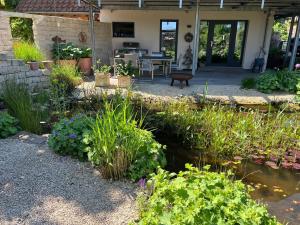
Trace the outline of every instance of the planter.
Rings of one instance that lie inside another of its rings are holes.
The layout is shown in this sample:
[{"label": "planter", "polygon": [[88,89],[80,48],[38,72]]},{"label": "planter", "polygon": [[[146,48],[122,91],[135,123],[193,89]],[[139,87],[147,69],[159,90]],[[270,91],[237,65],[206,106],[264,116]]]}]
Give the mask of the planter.
[{"label": "planter", "polygon": [[90,75],[92,70],[92,58],[80,58],[78,64],[78,66],[81,72],[85,74],[83,75]]},{"label": "planter", "polygon": [[123,88],[127,88],[131,86],[131,82],[132,80],[131,76],[120,76],[122,75],[118,76],[118,87]]},{"label": "planter", "polygon": [[96,73],[95,76],[95,86],[98,87],[106,87],[110,85],[110,74],[98,73]]},{"label": "planter", "polygon": [[38,70],[39,68],[39,62],[30,62],[26,63],[28,64],[31,70]]},{"label": "planter", "polygon": [[58,64],[61,65],[70,65],[75,67],[77,65],[77,61],[74,59],[70,60],[58,60]]},{"label": "planter", "polygon": [[51,71],[54,63],[53,61],[42,61],[43,64],[45,68],[49,70],[50,71]]}]

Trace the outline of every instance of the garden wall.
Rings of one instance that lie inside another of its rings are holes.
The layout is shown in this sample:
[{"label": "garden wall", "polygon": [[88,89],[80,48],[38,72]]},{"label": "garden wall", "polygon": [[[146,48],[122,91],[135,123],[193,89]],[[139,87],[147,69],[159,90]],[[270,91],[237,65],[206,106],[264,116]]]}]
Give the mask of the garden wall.
[{"label": "garden wall", "polygon": [[26,83],[32,91],[35,88],[48,88],[49,86],[49,71],[47,70],[38,70],[34,71],[30,70],[29,66],[26,64],[21,60],[19,60],[8,58],[6,54],[0,53],[0,92],[1,94],[2,87],[6,80],[14,80],[18,83]]},{"label": "garden wall", "polygon": [[[0,11],[0,32],[1,30],[0,37],[1,42],[0,45],[0,52],[5,52],[8,54],[12,54],[11,44],[12,46],[12,41],[9,23],[9,17],[31,18],[33,21],[33,30],[34,38],[35,42],[48,59],[52,58],[51,52],[53,44],[52,37],[58,36],[67,42],[72,42],[76,45],[90,47],[90,41],[89,22],[85,20],[52,16],[47,16],[28,14],[21,13],[9,12]],[[95,21],[94,26],[95,24],[96,57],[107,63],[109,62],[109,58],[112,54],[112,42],[111,27],[110,23],[101,23]],[[79,41],[79,36],[80,32],[86,34],[86,42]]]}]

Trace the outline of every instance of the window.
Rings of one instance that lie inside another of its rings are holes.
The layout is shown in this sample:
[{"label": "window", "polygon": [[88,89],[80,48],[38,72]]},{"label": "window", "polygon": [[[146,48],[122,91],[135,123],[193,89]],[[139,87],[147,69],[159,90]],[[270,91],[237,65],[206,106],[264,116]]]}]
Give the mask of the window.
[{"label": "window", "polygon": [[135,35],[134,28],[134,23],[132,22],[114,22],[112,23],[113,29],[113,37],[128,38],[134,38],[134,33]]}]

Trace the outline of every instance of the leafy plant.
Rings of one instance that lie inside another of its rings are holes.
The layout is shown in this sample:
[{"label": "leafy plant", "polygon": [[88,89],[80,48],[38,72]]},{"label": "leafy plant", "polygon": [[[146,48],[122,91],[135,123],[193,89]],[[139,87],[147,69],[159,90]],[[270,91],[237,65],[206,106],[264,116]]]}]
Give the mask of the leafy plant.
[{"label": "leafy plant", "polygon": [[257,80],[257,89],[262,92],[266,93],[270,93],[274,91],[285,91],[295,93],[296,91],[296,86],[298,81],[300,77],[299,73],[296,71],[291,72],[286,70],[279,70],[277,71],[268,71],[261,75]]},{"label": "leafy plant", "polygon": [[115,70],[116,68],[116,74],[120,76],[134,76],[134,68],[132,66],[132,62],[130,61],[127,63],[125,63],[122,59],[121,63],[117,64]]},{"label": "leafy plant", "polygon": [[242,80],[241,83],[241,88],[244,89],[254,89],[256,86],[256,80],[253,78],[246,78]]},{"label": "leafy plant", "polygon": [[112,68],[111,66],[104,64],[102,64],[100,60],[98,60],[96,66],[94,68],[94,72],[96,73],[100,73],[109,74]]},{"label": "leafy plant", "polygon": [[257,203],[251,198],[245,185],[240,181],[233,181],[230,179],[231,173],[223,173],[207,172],[208,167],[203,171],[186,164],[187,171],[177,173],[179,174],[172,173],[159,169],[157,175],[153,175],[147,184],[147,190],[139,197],[140,215],[140,220],[136,224],[145,225],[178,225],[187,224],[191,225],[206,224],[222,224],[277,225],[281,224],[275,218],[270,216],[265,206]]},{"label": "leafy plant", "polygon": [[92,50],[91,48],[81,47],[83,48],[79,48],[77,54],[78,58],[90,58],[92,55]]},{"label": "leafy plant", "polygon": [[13,48],[16,59],[20,59],[25,61],[26,62],[38,62],[43,60],[44,58],[43,54],[42,53],[37,46],[28,42],[20,41],[22,42],[16,42],[13,44]]},{"label": "leafy plant", "polygon": [[13,135],[17,133],[19,129],[18,124],[18,123],[17,119],[11,116],[6,112],[0,112],[0,138],[6,138]]},{"label": "leafy plant", "polygon": [[45,106],[46,103],[35,101],[38,97],[32,95],[25,84],[18,84],[14,81],[9,81],[4,84],[3,93],[3,98],[7,107],[8,107],[10,114],[17,118],[19,120],[21,128],[27,131],[39,134],[42,132],[42,127],[40,123],[42,121],[47,117],[47,109]]},{"label": "leafy plant", "polygon": [[28,18],[24,18],[12,17],[10,19],[11,33],[13,38],[17,38],[21,40],[26,42],[33,43],[34,40],[32,26],[33,22],[32,19]]},{"label": "leafy plant", "polygon": [[163,147],[154,140],[151,132],[141,129],[142,122],[136,121],[132,110],[132,106],[128,98],[124,99],[120,98],[116,101],[114,100],[110,101],[106,100],[104,104],[104,108],[101,113],[97,116],[95,123],[91,125],[92,133],[90,138],[91,142],[91,147],[87,149],[89,159],[94,165],[99,166],[104,177],[108,178],[119,179],[127,175],[131,179],[135,180],[141,177],[146,176],[154,171],[159,165],[162,166],[165,164],[165,158],[162,151]]},{"label": "leafy plant", "polygon": [[52,133],[49,137],[48,144],[55,152],[64,155],[69,155],[83,160],[87,158],[87,154],[85,150],[88,146],[85,139],[89,136],[91,132],[90,128],[90,124],[93,123],[93,119],[83,115],[79,114],[69,119],[65,119],[67,118],[62,119],[57,123],[54,126]]},{"label": "leafy plant", "polygon": [[61,87],[65,89],[67,93],[71,93],[75,88],[77,86],[82,83],[82,80],[81,75],[77,68],[72,65],[57,65],[52,68],[52,69],[50,77],[51,83],[55,86]]},{"label": "leafy plant", "polygon": [[54,42],[52,52],[54,61],[55,60],[69,60],[76,59],[78,58],[78,54],[79,50],[73,43],[69,42],[70,43],[55,43]]}]

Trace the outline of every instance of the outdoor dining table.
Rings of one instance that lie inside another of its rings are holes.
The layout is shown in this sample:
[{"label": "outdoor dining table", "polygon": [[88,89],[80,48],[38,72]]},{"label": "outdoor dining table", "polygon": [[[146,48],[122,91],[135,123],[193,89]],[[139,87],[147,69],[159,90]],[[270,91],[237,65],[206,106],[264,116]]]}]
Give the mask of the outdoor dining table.
[{"label": "outdoor dining table", "polygon": [[[140,62],[141,61],[146,60],[150,60],[152,63],[153,65],[153,62],[161,61],[163,63],[167,63],[169,67],[168,70],[167,74],[170,74],[172,71],[172,66],[173,58],[170,56],[159,56],[146,55],[139,57]],[[164,72],[165,74],[165,71]]]}]

